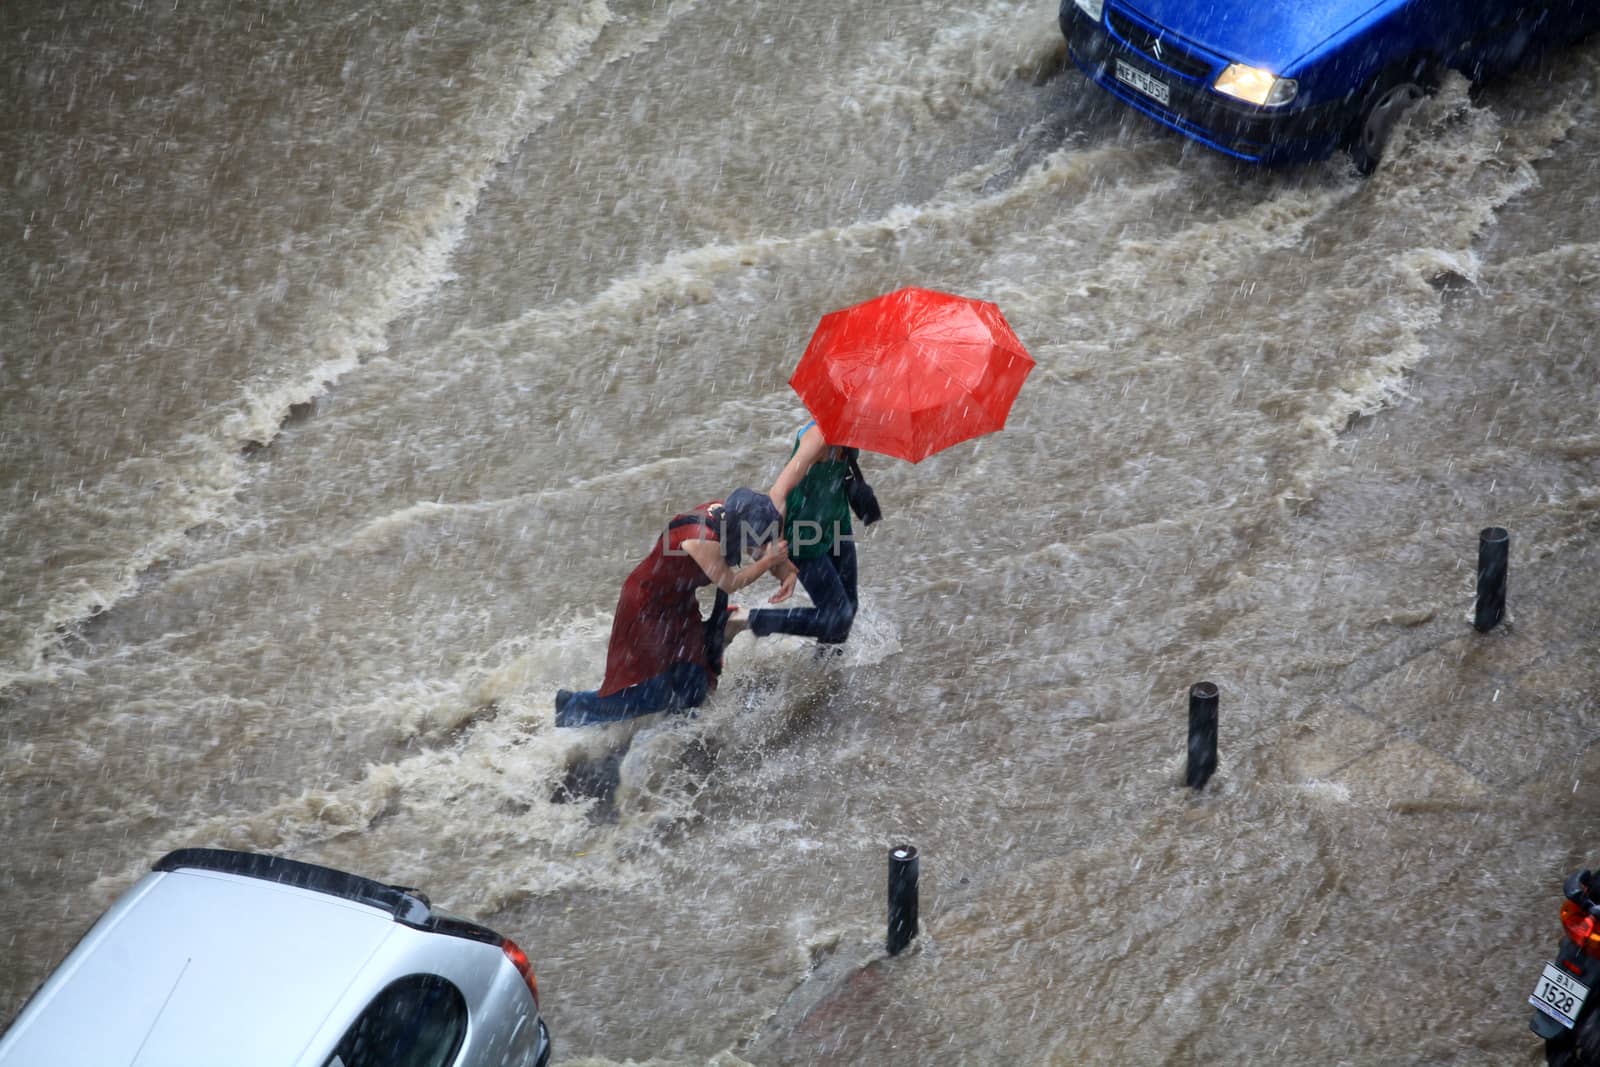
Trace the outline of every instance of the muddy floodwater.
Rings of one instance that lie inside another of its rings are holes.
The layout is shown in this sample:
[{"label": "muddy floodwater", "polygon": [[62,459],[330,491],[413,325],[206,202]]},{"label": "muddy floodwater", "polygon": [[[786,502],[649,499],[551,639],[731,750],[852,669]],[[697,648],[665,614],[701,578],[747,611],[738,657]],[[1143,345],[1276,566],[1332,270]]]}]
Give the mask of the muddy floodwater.
[{"label": "muddy floodwater", "polygon": [[[516,938],[533,956],[559,1064],[1538,1064],[1525,1000],[1557,941],[1561,877],[1600,858],[1600,357],[1600,41],[1481,89],[1451,79],[1416,111],[1378,174],[1361,181],[1342,160],[1271,173],[1238,166],[1116,106],[1066,62],[1052,3],[653,0],[66,3],[0,12],[0,560],[0,1019],[7,1019],[106,905],[169,848],[202,845],[269,851],[409,885]],[[864,457],[887,518],[860,539],[862,607],[843,657],[819,661],[799,638],[735,639],[719,691],[697,715],[577,731],[553,727],[554,691],[598,685],[619,585],[669,515],[743,485],[768,486],[806,416],[786,381],[822,313],[910,283],[996,301],[1037,362],[1003,430],[914,464]],[[904,842],[921,850],[921,935],[906,954],[884,956],[886,852]],[[1220,688],[1221,768],[1200,794],[1183,789],[1186,692],[1204,679]],[[1509,619],[1487,634],[1471,627],[1479,530],[1511,531]]]}]

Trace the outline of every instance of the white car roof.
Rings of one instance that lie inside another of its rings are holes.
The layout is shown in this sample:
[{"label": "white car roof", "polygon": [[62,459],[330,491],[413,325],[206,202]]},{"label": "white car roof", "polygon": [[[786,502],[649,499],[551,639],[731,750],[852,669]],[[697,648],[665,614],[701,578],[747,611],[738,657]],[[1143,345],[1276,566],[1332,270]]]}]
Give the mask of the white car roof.
[{"label": "white car roof", "polygon": [[33,999],[0,1044],[0,1063],[8,1067],[215,1067],[293,1064],[328,1020],[328,1014],[388,939],[407,929],[378,907],[267,880],[213,871],[185,869],[148,875],[109,911]]}]

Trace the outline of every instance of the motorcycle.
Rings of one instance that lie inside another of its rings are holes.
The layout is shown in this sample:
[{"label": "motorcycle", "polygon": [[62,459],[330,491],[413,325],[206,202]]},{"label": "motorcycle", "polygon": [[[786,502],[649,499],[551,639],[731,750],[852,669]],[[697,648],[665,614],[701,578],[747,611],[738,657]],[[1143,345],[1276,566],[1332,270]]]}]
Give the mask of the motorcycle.
[{"label": "motorcycle", "polygon": [[1544,1041],[1548,1067],[1600,1067],[1600,994],[1591,997],[1591,992],[1600,981],[1600,902],[1592,895],[1599,889],[1592,871],[1585,870],[1569,875],[1564,884],[1560,918],[1565,932],[1555,960],[1545,964],[1529,1001],[1534,1008],[1529,1028]]}]

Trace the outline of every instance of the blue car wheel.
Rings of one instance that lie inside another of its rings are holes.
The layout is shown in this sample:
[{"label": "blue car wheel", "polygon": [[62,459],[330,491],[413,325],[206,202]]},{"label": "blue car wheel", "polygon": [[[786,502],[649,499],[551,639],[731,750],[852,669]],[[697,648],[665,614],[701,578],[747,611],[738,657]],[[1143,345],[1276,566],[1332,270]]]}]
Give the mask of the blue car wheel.
[{"label": "blue car wheel", "polygon": [[1369,176],[1376,169],[1395,126],[1406,111],[1432,89],[1431,81],[1420,68],[1414,66],[1394,69],[1376,78],[1367,91],[1349,135],[1348,152],[1358,172]]}]

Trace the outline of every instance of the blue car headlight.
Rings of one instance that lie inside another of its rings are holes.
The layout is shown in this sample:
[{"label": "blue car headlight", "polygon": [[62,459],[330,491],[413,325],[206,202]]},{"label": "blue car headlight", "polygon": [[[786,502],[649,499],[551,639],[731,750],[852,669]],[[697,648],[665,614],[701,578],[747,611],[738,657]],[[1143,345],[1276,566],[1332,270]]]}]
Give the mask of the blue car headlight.
[{"label": "blue car headlight", "polygon": [[1292,101],[1298,90],[1298,82],[1294,79],[1281,78],[1266,70],[1233,62],[1216,79],[1213,88],[1218,92],[1258,106],[1278,106]]},{"label": "blue car headlight", "polygon": [[1099,21],[1102,16],[1104,0],[1074,0],[1078,9],[1095,21]]}]

